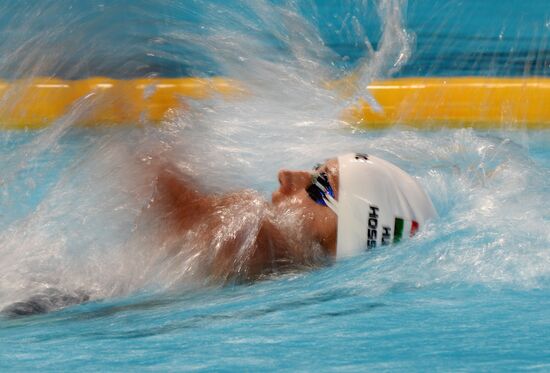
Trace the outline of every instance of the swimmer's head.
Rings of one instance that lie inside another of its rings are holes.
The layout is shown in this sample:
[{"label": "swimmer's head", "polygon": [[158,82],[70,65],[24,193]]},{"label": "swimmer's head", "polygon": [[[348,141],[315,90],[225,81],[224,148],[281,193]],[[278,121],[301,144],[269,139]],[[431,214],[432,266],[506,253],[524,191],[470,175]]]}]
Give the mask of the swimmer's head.
[{"label": "swimmer's head", "polygon": [[328,161],[322,165],[316,166],[313,172],[283,170],[279,172],[280,188],[272,195],[273,204],[294,208],[300,208],[304,213],[304,228],[332,254],[340,257],[353,255],[372,248],[398,242],[406,237],[411,236],[429,219],[437,215],[430,199],[412,177],[396,166],[379,158],[364,154],[350,153]]},{"label": "swimmer's head", "polygon": [[301,215],[301,231],[315,241],[319,242],[332,255],[336,255],[337,233],[337,229],[338,217],[331,209],[310,196],[312,187],[319,175],[329,184],[335,199],[338,198],[339,183],[338,178],[338,159],[331,159],[321,165],[317,165],[312,171],[299,171],[283,170],[279,171],[278,176],[280,188],[272,194],[272,200],[273,204],[284,212],[291,210]]}]

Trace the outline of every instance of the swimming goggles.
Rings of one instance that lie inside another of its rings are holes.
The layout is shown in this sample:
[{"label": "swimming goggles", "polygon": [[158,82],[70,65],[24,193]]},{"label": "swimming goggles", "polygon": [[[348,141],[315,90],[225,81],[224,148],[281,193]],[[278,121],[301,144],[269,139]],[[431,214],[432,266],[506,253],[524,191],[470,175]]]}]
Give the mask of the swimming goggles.
[{"label": "swimming goggles", "polygon": [[337,202],[334,197],[334,191],[328,180],[328,175],[324,172],[313,174],[312,179],[312,183],[305,189],[311,199],[316,203],[320,205],[330,207],[337,215]]}]

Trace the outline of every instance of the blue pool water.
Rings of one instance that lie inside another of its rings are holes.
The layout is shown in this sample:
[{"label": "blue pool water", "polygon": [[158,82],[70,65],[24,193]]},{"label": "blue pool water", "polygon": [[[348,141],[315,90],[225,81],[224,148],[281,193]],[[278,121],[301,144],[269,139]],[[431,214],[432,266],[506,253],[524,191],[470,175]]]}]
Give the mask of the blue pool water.
[{"label": "blue pool water", "polygon": [[[82,128],[75,125],[79,112],[94,102],[83,101],[67,115],[40,132],[0,132],[0,309],[31,299],[49,312],[25,317],[0,316],[0,371],[99,371],[157,370],[162,371],[219,370],[354,371],[487,371],[550,370],[550,132],[501,129],[485,133],[468,129],[418,132],[404,126],[381,132],[352,131],[338,120],[338,113],[349,104],[321,83],[363,65],[364,81],[378,77],[440,75],[548,76],[549,62],[550,10],[544,1],[531,1],[528,7],[512,1],[418,1],[265,2],[255,1],[127,2],[65,1],[47,5],[0,1],[0,76],[7,79],[43,75],[76,78],[99,75],[126,78],[138,76],[228,75],[246,83],[255,95],[242,100],[189,102],[192,112],[177,112],[160,127]],[[198,176],[211,191],[254,188],[267,198],[277,186],[276,171],[281,167],[308,168],[319,161],[349,150],[361,150],[390,160],[417,177],[432,198],[439,215],[414,240],[321,267],[280,274],[255,283],[222,285],[209,283],[188,268],[175,271],[159,259],[138,214],[150,192],[148,180],[137,164],[160,146],[176,161]]]}]

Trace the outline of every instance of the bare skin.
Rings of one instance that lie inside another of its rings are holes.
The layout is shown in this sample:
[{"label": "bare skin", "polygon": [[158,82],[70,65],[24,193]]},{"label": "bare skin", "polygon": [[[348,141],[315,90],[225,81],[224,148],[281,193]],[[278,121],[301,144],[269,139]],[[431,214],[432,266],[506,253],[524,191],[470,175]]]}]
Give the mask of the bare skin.
[{"label": "bare skin", "polygon": [[[219,195],[209,195],[202,193],[175,168],[170,166],[160,168],[156,181],[156,191],[149,208],[155,212],[163,225],[165,233],[165,241],[176,240],[187,232],[195,232],[194,239],[203,243],[204,250],[211,250],[207,271],[213,278],[223,280],[236,279],[249,280],[289,267],[314,265],[321,258],[334,257],[336,249],[337,216],[327,207],[316,204],[307,194],[306,189],[312,182],[312,175],[316,172],[326,172],[338,199],[338,161],[333,159],[320,166],[313,172],[282,170],[278,173],[279,189],[272,194],[272,202],[262,201],[254,191],[242,191]],[[296,221],[299,226],[291,229],[281,223],[283,214],[292,214],[299,217]],[[226,234],[224,230],[229,222],[245,222],[241,225],[248,228],[237,229]],[[178,255],[182,245],[169,245],[169,255]],[[247,224],[252,220],[258,224]]]}]

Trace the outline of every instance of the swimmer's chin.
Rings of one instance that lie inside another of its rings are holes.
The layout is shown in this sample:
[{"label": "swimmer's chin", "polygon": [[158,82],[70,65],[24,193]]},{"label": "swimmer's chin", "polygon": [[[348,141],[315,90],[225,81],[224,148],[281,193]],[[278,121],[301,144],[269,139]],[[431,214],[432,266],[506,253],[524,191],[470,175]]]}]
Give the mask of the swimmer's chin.
[{"label": "swimmer's chin", "polygon": [[271,203],[274,205],[276,205],[280,203],[282,198],[282,195],[280,191],[278,190],[274,192],[273,192],[271,196]]}]

